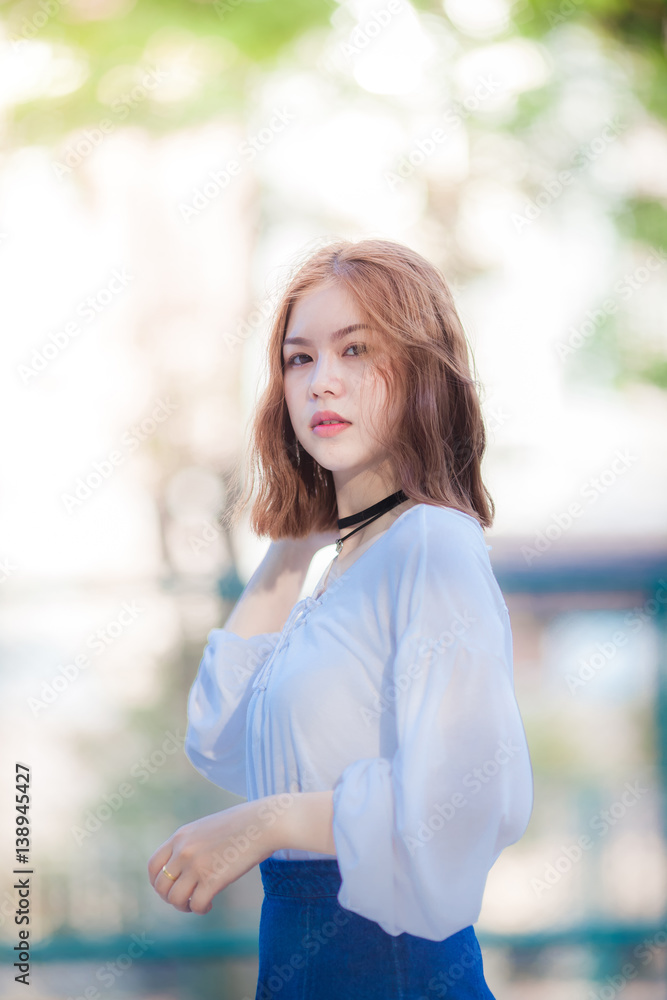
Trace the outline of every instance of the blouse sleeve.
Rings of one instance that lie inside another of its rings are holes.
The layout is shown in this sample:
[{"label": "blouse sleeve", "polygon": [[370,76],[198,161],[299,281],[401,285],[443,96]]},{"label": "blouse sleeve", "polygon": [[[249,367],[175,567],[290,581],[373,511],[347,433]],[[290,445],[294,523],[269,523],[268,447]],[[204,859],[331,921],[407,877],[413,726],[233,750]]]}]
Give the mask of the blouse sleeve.
[{"label": "blouse sleeve", "polygon": [[477,921],[488,872],[504,847],[518,840],[527,826],[533,805],[533,779],[527,742],[513,688],[511,634],[494,595],[495,582],[480,531],[474,538],[464,531],[445,539],[427,531],[410,593],[404,594],[405,610],[396,614],[403,627],[396,639],[396,650],[387,695],[379,701],[379,711],[394,711],[397,749],[393,756],[358,759],[345,768],[333,789],[333,833],[342,881],[337,900],[344,907],[378,923],[389,935],[410,934],[439,941]]},{"label": "blouse sleeve", "polygon": [[197,771],[215,784],[240,796],[247,797],[245,736],[247,707],[252,693],[252,681],[275,647],[280,637],[280,632],[264,633],[245,639],[223,628],[215,628],[209,632],[206,645],[195,680],[190,689],[187,706],[188,720],[184,748],[184,752]]}]

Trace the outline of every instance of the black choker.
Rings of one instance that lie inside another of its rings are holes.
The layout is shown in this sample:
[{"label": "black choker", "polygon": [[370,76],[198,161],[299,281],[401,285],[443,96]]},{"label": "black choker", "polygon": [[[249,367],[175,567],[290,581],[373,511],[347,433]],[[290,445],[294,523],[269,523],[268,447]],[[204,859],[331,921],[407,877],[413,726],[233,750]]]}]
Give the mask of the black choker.
[{"label": "black choker", "polygon": [[358,513],[338,520],[337,523],[339,529],[344,528],[363,521],[366,522],[347,535],[336,540],[336,553],[340,553],[344,541],[356,532],[389,510],[408,499],[403,490],[400,490],[390,496]]}]

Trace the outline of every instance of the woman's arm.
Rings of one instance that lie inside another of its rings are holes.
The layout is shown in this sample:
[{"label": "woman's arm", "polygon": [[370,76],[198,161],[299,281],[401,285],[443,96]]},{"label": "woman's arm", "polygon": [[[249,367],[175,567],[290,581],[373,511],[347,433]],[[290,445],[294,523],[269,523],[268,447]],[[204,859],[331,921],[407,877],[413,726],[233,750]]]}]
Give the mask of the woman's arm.
[{"label": "woman's arm", "polygon": [[[182,912],[208,913],[214,896],[278,849],[293,848],[335,855],[332,825],[332,791],[312,793],[276,794],[237,805],[186,824],[180,828],[154,852],[148,863],[149,878],[156,892],[166,901]],[[162,865],[168,866],[169,877],[162,872]]]},{"label": "woman's arm", "polygon": [[[336,847],[333,834],[333,790],[328,791],[291,793],[291,799],[273,836],[273,851],[287,848],[336,855]],[[277,796],[278,802],[283,797]]]},{"label": "woman's arm", "polygon": [[224,628],[244,639],[260,634],[281,631],[301,591],[314,554],[324,546],[334,542],[339,533],[332,532],[314,533],[304,539],[284,539],[272,541],[262,561],[250,579],[225,624]]}]

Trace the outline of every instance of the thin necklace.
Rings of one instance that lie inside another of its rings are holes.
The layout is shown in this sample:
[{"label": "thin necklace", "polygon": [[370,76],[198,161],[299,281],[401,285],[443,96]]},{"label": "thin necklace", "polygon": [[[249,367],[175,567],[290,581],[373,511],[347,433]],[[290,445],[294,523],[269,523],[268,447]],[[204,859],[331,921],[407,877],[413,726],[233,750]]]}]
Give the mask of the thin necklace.
[{"label": "thin necklace", "polygon": [[337,525],[339,529],[348,527],[361,521],[365,522],[348,534],[336,540],[336,550],[337,556],[342,549],[343,542],[352,535],[366,526],[389,510],[408,499],[402,489],[373,505],[357,513],[338,520]]}]

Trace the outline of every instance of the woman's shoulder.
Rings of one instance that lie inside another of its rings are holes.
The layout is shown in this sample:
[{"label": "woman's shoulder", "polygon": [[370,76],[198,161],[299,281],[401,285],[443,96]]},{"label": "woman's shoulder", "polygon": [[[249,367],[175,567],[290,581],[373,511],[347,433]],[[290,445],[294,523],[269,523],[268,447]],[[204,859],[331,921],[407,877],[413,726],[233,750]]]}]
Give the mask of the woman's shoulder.
[{"label": "woman's shoulder", "polygon": [[480,573],[484,578],[493,575],[483,529],[476,518],[458,509],[442,505],[421,503],[409,508],[395,524],[395,540],[396,570],[403,582],[421,579],[423,586],[438,588],[442,586],[469,587],[474,588],[479,585]]},{"label": "woman's shoulder", "polygon": [[491,564],[482,526],[476,518],[455,508],[432,504],[418,504],[406,511],[397,539],[400,556],[388,571],[395,580],[397,594],[407,602],[409,615],[427,621],[435,622],[465,607],[475,621],[488,622],[491,615],[504,604]]},{"label": "woman's shoulder", "polygon": [[435,503],[419,503],[408,509],[395,523],[397,531],[402,526],[404,536],[413,542],[419,540],[431,548],[463,544],[481,543],[485,551],[484,533],[481,523],[473,516],[459,509]]}]

